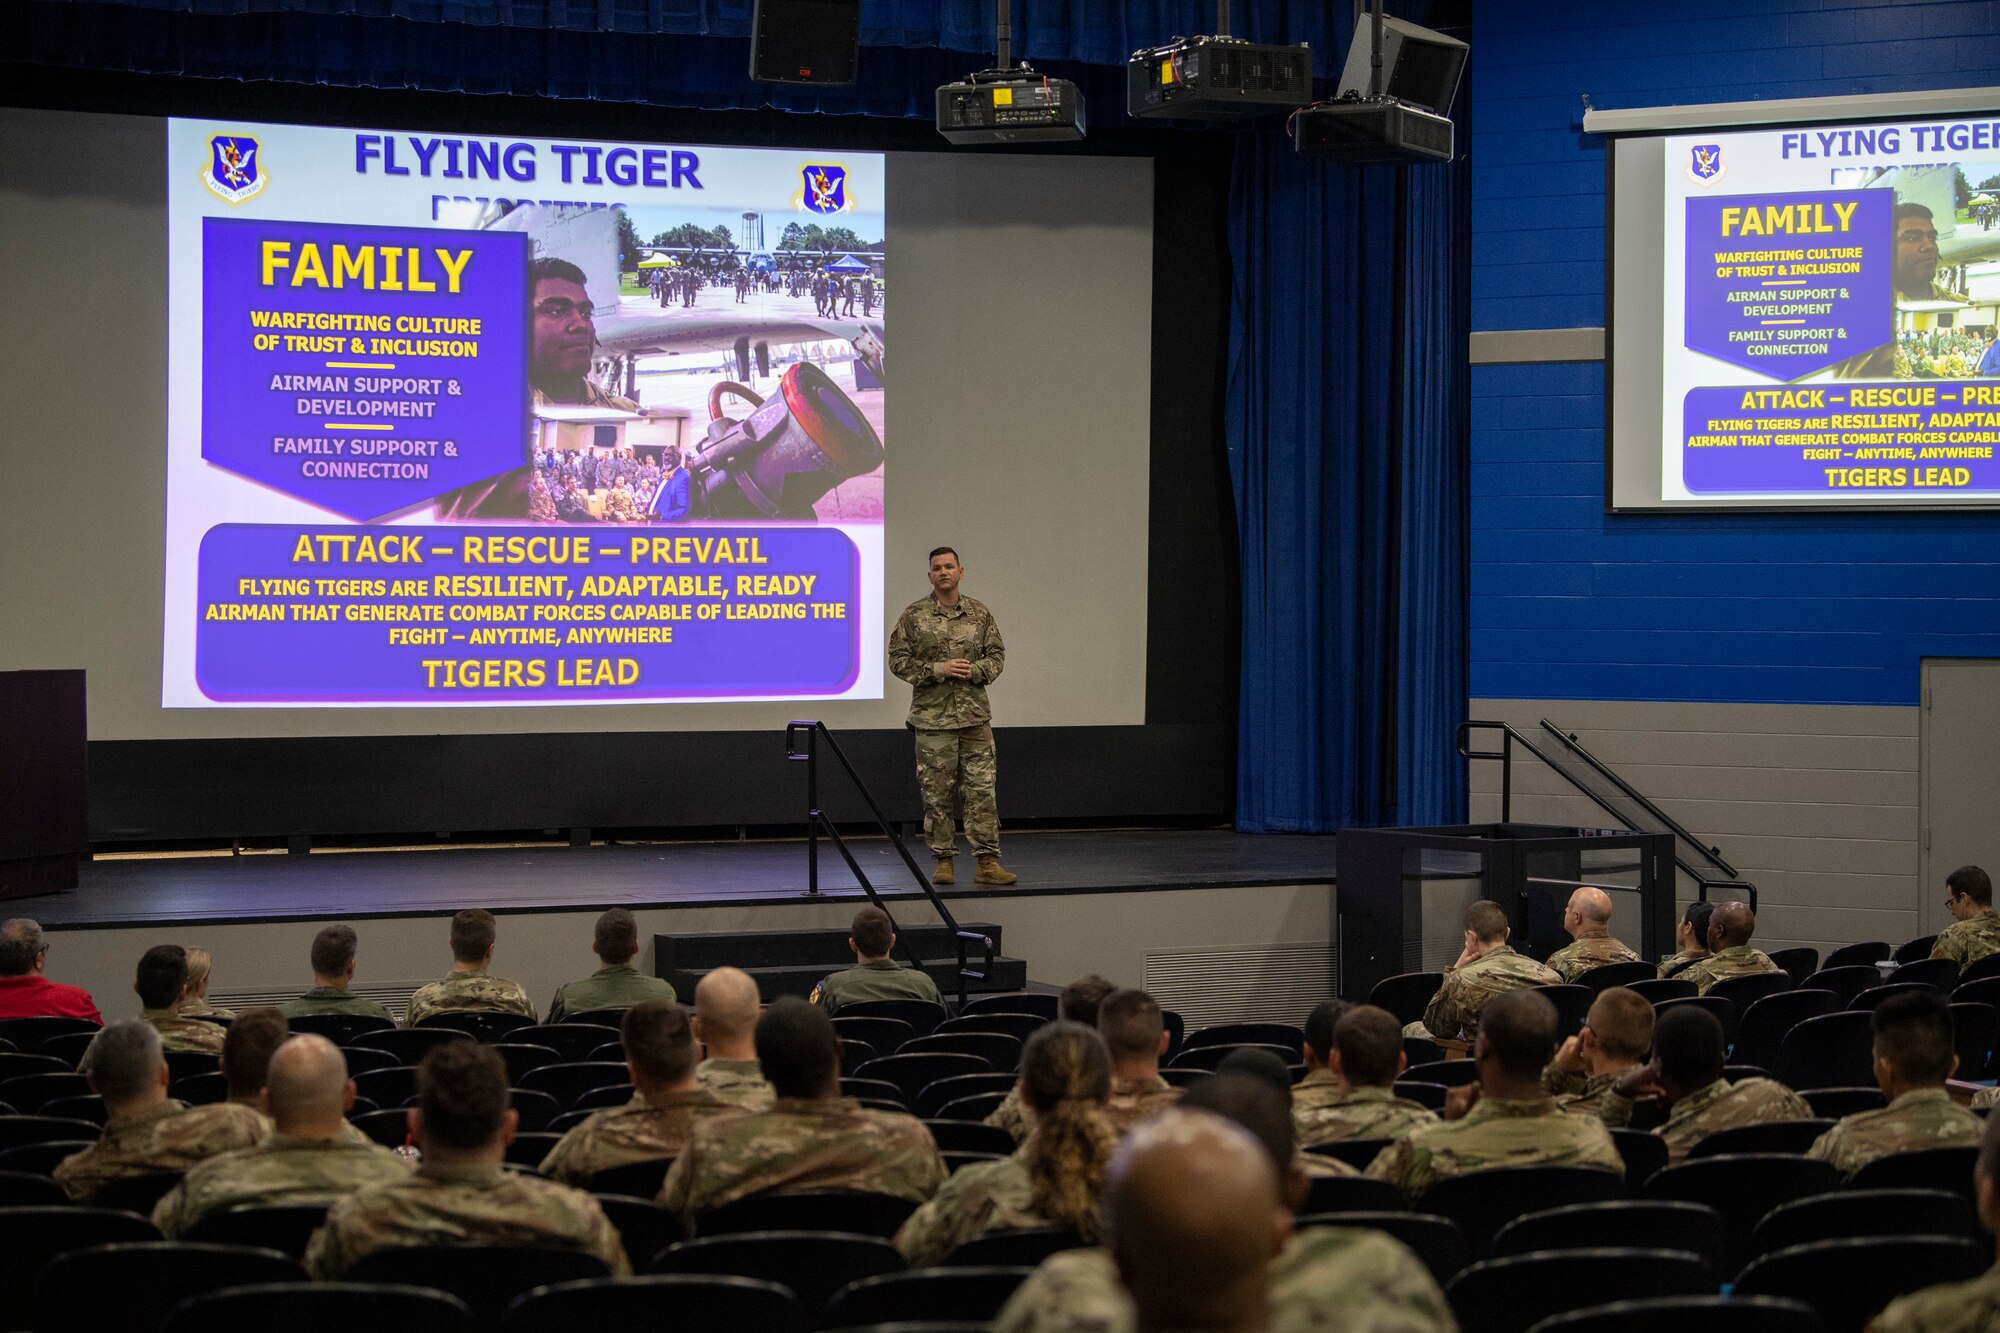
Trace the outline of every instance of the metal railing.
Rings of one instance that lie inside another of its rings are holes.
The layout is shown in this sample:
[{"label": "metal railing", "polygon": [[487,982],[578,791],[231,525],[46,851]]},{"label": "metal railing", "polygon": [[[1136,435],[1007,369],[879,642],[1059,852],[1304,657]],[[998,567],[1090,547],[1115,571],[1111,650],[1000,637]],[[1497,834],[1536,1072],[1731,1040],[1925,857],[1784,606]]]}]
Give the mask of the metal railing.
[{"label": "metal railing", "polygon": [[[1753,911],[1757,910],[1758,892],[1713,846],[1706,845],[1566,732],[1545,718],[1540,725],[1555,740],[1675,837],[1675,866],[1695,883],[1700,900],[1708,900],[1711,888],[1743,893]],[[1617,807],[1592,786],[1540,748],[1532,737],[1503,721],[1473,720],[1461,723],[1457,732],[1457,751],[1464,759],[1498,761],[1502,767],[1501,794],[1501,823],[1511,823],[1513,752],[1516,746],[1547,767],[1608,815],[1622,822],[1631,822],[1630,813]],[[1471,734],[1475,729],[1501,732],[1502,741],[1499,751],[1476,751],[1469,748]],[[1704,864],[1697,864],[1681,853],[1683,846]]]},{"label": "metal railing", "polygon": [[[876,825],[902,859],[916,884],[953,938],[957,952],[957,998],[964,1004],[967,979],[983,981],[990,977],[995,957],[994,939],[981,932],[962,929],[889,821],[831,731],[820,720],[792,720],[786,726],[786,759],[806,764],[807,788],[808,897],[819,897],[819,841],[823,835],[833,843],[869,901],[889,915],[894,929],[894,917],[852,852],[845,838],[820,806],[819,764],[821,744],[838,762],[872,813]],[[897,932],[907,960],[920,972],[924,966],[910,941]],[[968,965],[967,945],[982,947],[984,957],[978,969]]]}]

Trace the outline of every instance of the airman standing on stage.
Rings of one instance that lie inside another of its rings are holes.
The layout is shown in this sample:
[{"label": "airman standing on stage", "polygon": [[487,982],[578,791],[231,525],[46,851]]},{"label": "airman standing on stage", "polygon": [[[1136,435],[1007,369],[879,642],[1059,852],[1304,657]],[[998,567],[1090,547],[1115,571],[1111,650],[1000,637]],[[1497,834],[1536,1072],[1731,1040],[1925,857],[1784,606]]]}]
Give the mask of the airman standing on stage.
[{"label": "airman standing on stage", "polygon": [[418,988],[411,998],[403,1026],[414,1027],[425,1017],[442,1012],[500,1012],[535,1017],[535,1009],[524,988],[514,981],[490,976],[488,972],[497,937],[497,927],[492,914],[482,909],[466,909],[453,916],[450,938],[455,965],[445,979]]},{"label": "airman standing on stage", "polygon": [[1002,673],[1006,653],[997,624],[987,606],[959,592],[963,571],[955,551],[941,546],[930,553],[928,575],[933,595],[912,604],[900,616],[888,642],[888,661],[893,674],[914,687],[908,724],[915,734],[918,777],[923,801],[927,844],[936,860],[934,883],[953,884],[955,847],[954,793],[962,797],[967,839],[978,861],[975,883],[1004,886],[1017,881],[1000,863],[996,789],[997,765],[986,686]]}]

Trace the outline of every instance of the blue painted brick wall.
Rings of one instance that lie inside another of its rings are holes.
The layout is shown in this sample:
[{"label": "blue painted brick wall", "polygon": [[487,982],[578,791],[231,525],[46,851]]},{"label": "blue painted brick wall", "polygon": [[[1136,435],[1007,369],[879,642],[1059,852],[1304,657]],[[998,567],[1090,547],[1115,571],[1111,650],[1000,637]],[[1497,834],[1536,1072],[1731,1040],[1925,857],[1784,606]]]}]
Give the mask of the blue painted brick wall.
[{"label": "blue painted brick wall", "polygon": [[[2000,656],[2000,515],[1605,515],[1603,510],[1604,367],[1592,365],[1476,366],[1472,383],[1471,691],[1474,697],[1916,704],[1922,656]],[[1484,330],[1602,325],[1605,276],[1605,142],[1581,132],[1581,95],[1607,108],[2000,85],[2000,3],[1831,3],[1827,0],[1702,0],[1648,5],[1480,0],[1473,25],[1474,328]]]}]

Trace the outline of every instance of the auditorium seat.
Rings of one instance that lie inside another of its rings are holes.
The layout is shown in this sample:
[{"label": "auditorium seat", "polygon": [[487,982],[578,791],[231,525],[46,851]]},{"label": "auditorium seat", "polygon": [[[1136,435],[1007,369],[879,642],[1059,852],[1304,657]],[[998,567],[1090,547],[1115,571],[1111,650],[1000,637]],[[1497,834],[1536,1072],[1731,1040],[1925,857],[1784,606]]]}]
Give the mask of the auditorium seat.
[{"label": "auditorium seat", "polygon": [[1893,952],[1892,946],[1883,941],[1870,941],[1846,945],[1836,949],[1828,955],[1821,969],[1854,966],[1866,966],[1872,969],[1875,964],[1890,960]]},{"label": "auditorium seat", "polygon": [[820,1326],[833,1330],[877,1324],[938,1320],[989,1324],[1032,1270],[1021,1266],[956,1266],[885,1274],[859,1279],[838,1290],[829,1301]]},{"label": "auditorium seat", "polygon": [[840,1006],[840,1016],[897,1018],[909,1023],[915,1035],[928,1035],[949,1016],[942,1005],[927,1000],[909,999],[878,999],[845,1003]]},{"label": "auditorium seat", "polygon": [[929,1120],[924,1122],[941,1151],[957,1151],[990,1153],[1000,1156],[1010,1155],[1015,1149],[1013,1138],[1005,1129],[980,1123],[957,1120]]},{"label": "auditorium seat", "polygon": [[523,1075],[534,1069],[562,1062],[562,1056],[553,1048],[535,1044],[508,1042],[492,1043],[492,1049],[501,1055],[506,1064],[510,1083],[518,1085]]},{"label": "auditorium seat", "polygon": [[54,1099],[91,1095],[92,1089],[83,1075],[65,1070],[9,1078],[0,1084],[0,1098],[23,1114],[39,1114],[46,1103]]},{"label": "auditorium seat", "polygon": [[1964,1236],[1876,1235],[1867,1237],[1817,1241],[1772,1251],[1750,1262],[1735,1278],[1735,1293],[1786,1297],[1808,1303],[1820,1314],[1828,1333],[1857,1333],[1894,1298],[1942,1283],[1966,1281],[1978,1276],[1991,1262],[1991,1253]]},{"label": "auditorium seat", "polygon": [[1664,1139],[1648,1130],[1620,1127],[1609,1131],[1624,1163],[1625,1169],[1625,1191],[1628,1196],[1637,1197],[1645,1182],[1668,1164],[1670,1154]]},{"label": "auditorium seat", "polygon": [[1402,1040],[1406,1066],[1413,1069],[1419,1066],[1440,1062],[1446,1058],[1444,1051],[1436,1042],[1427,1037],[1405,1036]]},{"label": "auditorium seat", "polygon": [[1754,1002],[1741,1015],[1730,1055],[1731,1061],[1770,1068],[1775,1065],[1784,1035],[1800,1022],[1835,1012],[1843,1006],[1835,992],[1817,988],[1800,988],[1765,997]]},{"label": "auditorium seat", "polygon": [[1613,963],[1587,970],[1578,977],[1576,982],[1597,994],[1612,988],[1627,987],[1637,982],[1658,979],[1654,965],[1641,961]]},{"label": "auditorium seat", "polygon": [[183,1237],[186,1241],[231,1245],[248,1245],[276,1250],[301,1260],[311,1236],[325,1222],[328,1206],[324,1204],[295,1204],[212,1209],[198,1218]]},{"label": "auditorium seat", "polygon": [[825,1231],[892,1237],[918,1205],[913,1201],[888,1194],[850,1190],[825,1190],[809,1192],[785,1192],[769,1191],[741,1198],[699,1215],[694,1231],[704,1237],[752,1233]]},{"label": "auditorium seat", "polygon": [[1733,1271],[1749,1256],[1751,1236],[1758,1221],[1778,1205],[1839,1187],[1842,1172],[1827,1162],[1786,1154],[1728,1154],[1683,1162],[1656,1173],[1643,1188],[1642,1198],[1676,1200],[1707,1204],[1723,1217],[1727,1234],[1729,1260],[1724,1271]]},{"label": "auditorium seat", "polygon": [[452,1041],[468,1039],[469,1034],[446,1028],[423,1027],[419,1028],[368,1031],[355,1039],[349,1044],[387,1052],[396,1057],[402,1066],[415,1066],[430,1049]]},{"label": "auditorium seat", "polygon": [[[840,1068],[854,1068],[880,1057],[881,1052],[864,1041],[841,1037],[839,1041]],[[606,1053],[614,1049],[608,1046],[599,1048],[599,1052],[593,1054],[592,1059],[610,1058]]]},{"label": "auditorium seat", "polygon": [[65,1033],[47,1038],[34,1053],[56,1058],[72,1069],[77,1068],[89,1047],[95,1040],[98,1029],[93,1026],[89,1031]]},{"label": "auditorium seat", "polygon": [[580,1329],[641,1329],[739,1330],[743,1333],[806,1333],[805,1314],[793,1292],[777,1283],[723,1275],[653,1275],[621,1280],[592,1279],[540,1286],[517,1297],[500,1324],[500,1333],[572,1333]]},{"label": "auditorium seat", "polygon": [[1861,992],[1849,1003],[1848,1008],[1871,1013],[1884,1002],[1898,996],[1922,992],[1938,994],[1937,988],[1927,983],[1917,982],[1900,982],[1867,988]]},{"label": "auditorium seat", "polygon": [[669,1156],[602,1169],[592,1174],[587,1185],[590,1192],[598,1194],[613,1194],[650,1200],[658,1197],[664,1177],[675,1159]]},{"label": "auditorium seat", "polygon": [[1849,1010],[1802,1021],[1789,1031],[1780,1043],[1779,1057],[1774,1072],[1779,1080],[1795,1090],[1835,1087],[1865,1087],[1873,1081],[1873,1059],[1872,1012]]},{"label": "auditorium seat", "polygon": [[98,1246],[128,1242],[161,1240],[160,1232],[146,1219],[124,1211],[63,1205],[0,1208],[0,1255],[5,1255],[13,1288],[23,1303],[49,1262],[57,1255]]},{"label": "auditorium seat", "polygon": [[87,1019],[55,1016],[32,1016],[0,1019],[0,1038],[10,1042],[15,1051],[31,1054],[40,1052],[45,1042],[57,1037],[69,1035],[93,1039],[101,1029],[99,1025]]},{"label": "auditorium seat", "polygon": [[513,1165],[536,1169],[560,1141],[562,1136],[551,1132],[518,1132],[507,1146],[504,1161]]},{"label": "auditorium seat", "polygon": [[686,1238],[678,1215],[655,1201],[652,1196],[634,1197],[625,1194],[593,1191],[600,1207],[619,1234],[629,1259],[636,1271],[643,1270],[654,1255]]},{"label": "auditorium seat", "polygon": [[1958,1059],[1957,1078],[1976,1079],[1990,1076],[1992,1054],[1996,1040],[2000,1035],[2000,1012],[1982,1004],[1959,1003],[1955,999],[1949,1006],[1953,1025],[1954,1051]]},{"label": "auditorium seat", "polygon": [[1691,1148],[1688,1155],[1690,1159],[1734,1153],[1805,1153],[1820,1136],[1834,1127],[1836,1120],[1814,1118],[1804,1120],[1782,1121],[1743,1125],[1721,1130],[1704,1137]]},{"label": "auditorium seat", "polygon": [[1974,1170],[1979,1150],[1976,1145],[1955,1145],[1897,1152],[1876,1158],[1861,1167],[1849,1180],[1849,1187],[1855,1189],[1937,1189],[1957,1193],[1969,1199],[1974,1197]]},{"label": "auditorium seat", "polygon": [[35,1333],[103,1333],[106,1329],[140,1333],[157,1328],[184,1299],[210,1291],[258,1283],[302,1281],[306,1276],[297,1259],[275,1250],[237,1245],[154,1241],[109,1244],[54,1257],[42,1274],[34,1324]]},{"label": "auditorium seat", "polygon": [[21,1145],[0,1150],[0,1171],[22,1171],[49,1176],[62,1161],[90,1146],[90,1140],[49,1140]]},{"label": "auditorium seat", "polygon": [[1532,1326],[1528,1333],[1685,1333],[1692,1328],[1706,1333],[1826,1333],[1818,1314],[1805,1303],[1772,1297],[1699,1295],[1693,1296],[1619,1301],[1550,1317]]},{"label": "auditorium seat", "polygon": [[449,1011],[428,1015],[416,1023],[414,1031],[440,1030],[461,1032],[483,1043],[495,1043],[512,1039],[511,1035],[523,1029],[537,1026],[534,1017],[508,1013],[477,1011]]},{"label": "auditorium seat", "polygon": [[992,1230],[963,1242],[949,1253],[942,1262],[943,1267],[976,1266],[1023,1266],[1032,1268],[1051,1255],[1067,1250],[1087,1247],[1086,1243],[1074,1229],[1060,1225],[1028,1228],[1009,1228]]},{"label": "auditorium seat", "polygon": [[582,1012],[564,1017],[561,1022],[567,1025],[602,1026],[617,1032],[621,1030],[627,1008],[610,1008]]},{"label": "auditorium seat", "polygon": [[180,1182],[185,1173],[181,1171],[159,1171],[123,1177],[107,1182],[92,1200],[94,1207],[122,1210],[150,1218],[155,1205]]},{"label": "auditorium seat", "polygon": [[853,1072],[857,1078],[882,1080],[895,1085],[901,1091],[901,1100],[908,1106],[925,1086],[941,1079],[958,1075],[993,1072],[987,1061],[970,1055],[950,1052],[934,1051],[884,1057],[870,1062]]},{"label": "auditorium seat", "polygon": [[1359,1170],[1367,1167],[1384,1147],[1395,1140],[1386,1138],[1348,1139],[1317,1145],[1306,1150],[1312,1154],[1343,1162]]},{"label": "auditorium seat", "polygon": [[1972,1202],[1961,1193],[1931,1189],[1879,1189],[1851,1187],[1782,1204],[1767,1213],[1753,1231],[1750,1250],[1753,1256],[1792,1246],[1821,1240],[1882,1235],[1947,1234],[1980,1237],[1979,1225]]},{"label": "auditorium seat", "polygon": [[1820,968],[1818,949],[1802,946],[1772,951],[1767,954],[1773,963],[1792,977],[1794,987],[1803,986],[1807,978]]},{"label": "auditorium seat", "polygon": [[1597,1246],[1688,1251],[1701,1257],[1714,1271],[1722,1272],[1727,1259],[1723,1218],[1708,1206],[1684,1201],[1623,1199],[1543,1209],[1523,1214],[1502,1226],[1488,1246],[1489,1257],[1501,1257],[1538,1251],[1580,1249]]},{"label": "auditorium seat", "polygon": [[1656,1006],[1665,1000],[1693,997],[1698,993],[1695,983],[1678,977],[1664,978],[1656,976],[1650,979],[1632,982],[1626,987]]},{"label": "auditorium seat", "polygon": [[916,1034],[908,1022],[895,1018],[840,1015],[832,1020],[837,1033],[843,1038],[863,1041],[874,1047],[880,1056],[892,1055]]},{"label": "auditorium seat", "polygon": [[163,1052],[163,1058],[168,1067],[170,1084],[205,1073],[216,1072],[220,1069],[219,1056],[208,1052],[170,1050]]},{"label": "auditorium seat", "polygon": [[1171,1068],[1190,1069],[1212,1072],[1235,1051],[1252,1050],[1267,1052],[1284,1064],[1298,1055],[1298,1048],[1251,1044],[1247,1045],[1187,1047],[1181,1050],[1171,1061]]},{"label": "auditorium seat", "polygon": [[586,1061],[593,1052],[606,1043],[617,1039],[617,1030],[596,1025],[565,1022],[561,1024],[541,1025],[521,1028],[509,1034],[508,1039],[512,1043],[545,1046],[557,1051],[565,1062]]},{"label": "auditorium seat", "polygon": [[1467,1057],[1440,1061],[1424,1067],[1422,1081],[1451,1088],[1465,1085],[1478,1079],[1478,1069],[1475,1061]]},{"label": "auditorium seat", "polygon": [[344,1047],[342,1053],[350,1077],[361,1073],[384,1068],[400,1067],[403,1063],[401,1058],[388,1052],[377,1049],[359,1046]]},{"label": "auditorium seat", "polygon": [[1532,1201],[1538,1209],[1615,1200],[1625,1192],[1621,1175],[1608,1170],[1585,1166],[1532,1165],[1481,1170],[1439,1179],[1417,1199],[1417,1210],[1454,1219],[1464,1233],[1471,1256],[1482,1259],[1499,1228],[1520,1214],[1524,1201]]},{"label": "auditorium seat", "polygon": [[1037,1013],[1019,1013],[1000,1011],[983,1011],[947,1020],[941,1024],[933,1035],[941,1035],[956,1032],[994,1032],[1010,1036],[1024,1044],[1041,1028],[1048,1025],[1049,1020]]},{"label": "auditorium seat", "polygon": [[1372,1229],[1382,1231],[1412,1250],[1424,1263],[1441,1288],[1469,1262],[1465,1238],[1457,1223],[1440,1215],[1418,1212],[1376,1211],[1312,1214],[1302,1214],[1294,1220],[1296,1232],[1320,1226]]},{"label": "auditorium seat", "polygon": [[[521,1087],[551,1095],[562,1110],[581,1109],[580,1098],[591,1091],[628,1084],[630,1074],[625,1065],[611,1062],[575,1062],[550,1065],[529,1072],[521,1078]],[[630,1097],[618,1097],[612,1104],[621,1104]]]},{"label": "auditorium seat", "polygon": [[1007,992],[970,996],[961,1010],[961,1015],[973,1015],[991,1012],[1032,1013],[1043,1016],[1045,1021],[1054,1021],[1060,1016],[1060,996],[1052,992]]},{"label": "auditorium seat", "polygon": [[580,1093],[568,1110],[593,1110],[617,1108],[628,1105],[635,1095],[635,1088],[628,1082],[621,1081],[599,1085]]},{"label": "auditorium seat", "polygon": [[0,1209],[42,1205],[62,1206],[68,1203],[67,1193],[49,1177],[38,1173],[18,1171],[0,1171]]},{"label": "auditorium seat", "polygon": [[940,1155],[948,1175],[954,1174],[968,1166],[1003,1160],[1004,1154],[978,1151],[956,1150],[941,1150]]},{"label": "auditorium seat", "polygon": [[366,1096],[382,1107],[398,1107],[416,1095],[416,1072],[413,1066],[404,1065],[374,1070],[352,1076],[358,1095]]},{"label": "auditorium seat", "polygon": [[477,1327],[467,1304],[444,1292],[413,1286],[347,1282],[331,1283],[288,1282],[232,1287],[191,1298],[170,1315],[159,1333],[339,1333],[473,1333]]},{"label": "auditorium seat", "polygon": [[654,1273],[735,1275],[776,1282],[792,1290],[813,1320],[835,1292],[860,1278],[907,1270],[903,1256],[882,1236],[842,1232],[804,1231],[768,1231],[729,1235],[703,1236],[668,1247],[649,1264]]},{"label": "auditorium seat", "polygon": [[56,1057],[37,1054],[0,1053],[0,1084],[34,1075],[59,1074],[71,1074],[75,1072],[69,1065]]},{"label": "auditorium seat", "polygon": [[912,1037],[899,1048],[898,1055],[941,1053],[968,1055],[979,1060],[992,1072],[1009,1072],[1018,1068],[1022,1050],[1021,1040],[1000,1032],[960,1032]]},{"label": "auditorium seat", "polygon": [[1846,1116],[1884,1108],[1888,1101],[1878,1087],[1833,1087],[1807,1090],[1799,1093],[1816,1117],[1838,1121]]},{"label": "auditorium seat", "polygon": [[873,1099],[902,1101],[905,1095],[899,1085],[881,1079],[863,1078],[843,1076],[840,1081],[842,1096]]},{"label": "auditorium seat", "polygon": [[229,1088],[226,1076],[218,1072],[198,1074],[174,1083],[169,1090],[170,1096],[188,1103],[192,1106],[215,1105],[228,1100]]},{"label": "auditorium seat", "polygon": [[1881,972],[1872,966],[1851,965],[1838,967],[1824,967],[1807,978],[1801,988],[1830,990],[1839,997],[1840,1008],[1845,1008],[1862,990],[1881,984]]},{"label": "auditorium seat", "polygon": [[1439,1064],[1424,1066],[1425,1079],[1399,1078],[1391,1088],[1396,1096],[1415,1102],[1433,1111],[1442,1111],[1449,1091],[1448,1087],[1441,1083],[1432,1081],[1427,1077]]},{"label": "auditorium seat", "polygon": [[[609,1041],[592,1048],[583,1058],[582,1062],[607,1062],[622,1063],[626,1060],[622,1041]],[[842,1043],[845,1050],[846,1043]]]},{"label": "auditorium seat", "polygon": [[517,1295],[547,1284],[610,1276],[602,1259],[580,1250],[506,1246],[411,1246],[383,1249],[364,1256],[349,1269],[345,1277],[355,1282],[404,1284],[443,1290],[463,1301],[481,1326],[494,1324]]},{"label": "auditorium seat", "polygon": [[2000,953],[1994,953],[1975,961],[1962,970],[1958,979],[1958,986],[1962,987],[1970,982],[2000,978]]},{"label": "auditorium seat", "polygon": [[1927,984],[1948,995],[1953,991],[1958,981],[1958,965],[1954,959],[1920,956],[1914,959],[1903,962],[1888,975],[1887,984],[1914,983]]},{"label": "auditorium seat", "polygon": [[1182,1068],[1162,1068],[1159,1072],[1160,1077],[1174,1087],[1183,1088],[1191,1087],[1212,1076],[1213,1071],[1199,1068],[1186,1067]]},{"label": "auditorium seat", "polygon": [[962,1098],[992,1092],[1005,1093],[1014,1087],[1017,1080],[1013,1073],[983,1073],[955,1076],[935,1081],[922,1088],[910,1105],[911,1112],[924,1119],[937,1119],[943,1107]]},{"label": "auditorium seat", "polygon": [[1738,1022],[1738,1008],[1730,998],[1712,993],[1660,1001],[1654,1005],[1656,1018],[1681,1008],[1702,1010],[1713,1016],[1722,1029],[1726,1049],[1735,1041]]},{"label": "auditorium seat", "polygon": [[1773,1076],[1768,1068],[1752,1064],[1732,1062],[1724,1066],[1724,1078],[1732,1084],[1747,1078],[1772,1078]]},{"label": "auditorium seat", "polygon": [[1295,1059],[1305,1041],[1302,1029],[1290,1024],[1267,1022],[1234,1022],[1209,1026],[1187,1034],[1183,1044],[1183,1050],[1212,1046],[1268,1045],[1288,1050]]},{"label": "auditorium seat", "polygon": [[1443,972],[1421,971],[1394,975],[1377,982],[1371,989],[1366,1003],[1389,1011],[1404,1026],[1421,1020],[1425,1010],[1443,982]]},{"label": "auditorium seat", "polygon": [[1307,1198],[1299,1210],[1300,1214],[1395,1211],[1407,1211],[1407,1204],[1400,1190],[1390,1182],[1361,1176],[1314,1176],[1309,1181]]},{"label": "auditorium seat", "polygon": [[1623,1298],[1706,1295],[1715,1291],[1716,1275],[1698,1256],[1685,1251],[1607,1247],[1516,1255],[1474,1263],[1452,1280],[1446,1291],[1462,1333],[1515,1333],[1545,1318]]},{"label": "auditorium seat", "polygon": [[1914,938],[1895,946],[1889,960],[1900,965],[1922,960],[1929,960],[1937,936],[1933,934]]},{"label": "auditorium seat", "polygon": [[1740,1015],[1759,1000],[1794,989],[1796,985],[1789,973],[1781,971],[1728,977],[1718,980],[1705,992],[1705,996],[1729,999]]},{"label": "auditorium seat", "polygon": [[518,1114],[518,1129],[523,1132],[550,1132],[555,1118],[562,1109],[551,1094],[530,1089],[516,1087],[510,1089],[510,1103]]},{"label": "auditorium seat", "polygon": [[320,1013],[301,1015],[288,1020],[289,1031],[296,1033],[310,1033],[324,1036],[339,1046],[345,1047],[355,1043],[355,1039],[365,1034],[395,1029],[393,1020],[371,1015]]},{"label": "auditorium seat", "polygon": [[1556,1007],[1558,1019],[1557,1030],[1559,1040],[1576,1035],[1584,1026],[1589,1008],[1597,994],[1589,987],[1578,984],[1544,985],[1537,990]]}]

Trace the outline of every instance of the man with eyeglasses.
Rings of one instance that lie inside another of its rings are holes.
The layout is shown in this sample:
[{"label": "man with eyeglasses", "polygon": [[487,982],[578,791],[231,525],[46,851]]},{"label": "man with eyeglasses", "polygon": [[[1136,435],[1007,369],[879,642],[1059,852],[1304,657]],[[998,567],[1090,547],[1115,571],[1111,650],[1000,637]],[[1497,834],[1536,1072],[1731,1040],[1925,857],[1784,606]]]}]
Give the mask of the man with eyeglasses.
[{"label": "man with eyeglasses", "polygon": [[1955,922],[1936,937],[1930,957],[1950,958],[1963,970],[1980,959],[2000,951],[2000,916],[1993,908],[1991,879],[1984,868],[1966,864],[1947,876],[1945,906]]}]

